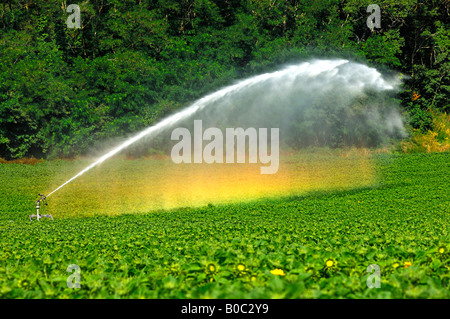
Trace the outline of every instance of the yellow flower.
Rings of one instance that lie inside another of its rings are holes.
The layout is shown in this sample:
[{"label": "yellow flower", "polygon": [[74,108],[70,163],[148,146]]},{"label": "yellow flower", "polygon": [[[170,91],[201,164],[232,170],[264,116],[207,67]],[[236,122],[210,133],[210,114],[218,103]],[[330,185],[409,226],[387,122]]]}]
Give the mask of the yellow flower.
[{"label": "yellow flower", "polygon": [[285,274],[283,270],[281,269],[276,268],[276,269],[270,271],[273,275],[277,275],[284,276]]},{"label": "yellow flower", "polygon": [[442,246],[440,249],[439,247],[439,253],[442,254],[443,254],[445,250]]},{"label": "yellow flower", "polygon": [[241,264],[240,263],[237,267],[238,270],[242,272],[243,271],[245,270],[245,265]]},{"label": "yellow flower", "polygon": [[399,264],[398,263],[394,263],[393,266],[394,270],[395,269],[399,267]]},{"label": "yellow flower", "polygon": [[335,264],[334,263],[332,260],[327,260],[326,263],[326,267],[330,268],[331,267]]},{"label": "yellow flower", "polygon": [[404,263],[405,268],[407,268],[411,266],[413,264],[411,262],[407,261],[405,262]]},{"label": "yellow flower", "polygon": [[216,268],[217,267],[213,264],[209,264],[208,268],[210,272],[215,272]]}]

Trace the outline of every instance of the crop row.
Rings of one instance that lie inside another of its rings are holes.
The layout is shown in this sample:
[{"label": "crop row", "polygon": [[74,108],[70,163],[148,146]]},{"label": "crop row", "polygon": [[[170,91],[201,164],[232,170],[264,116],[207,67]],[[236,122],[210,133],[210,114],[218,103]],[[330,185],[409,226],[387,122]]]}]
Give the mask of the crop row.
[{"label": "crop row", "polygon": [[[434,155],[380,156],[378,160],[381,178],[378,186],[342,192],[326,192],[230,205],[211,205],[200,208],[182,208],[170,211],[157,211],[146,214],[126,214],[112,217],[102,216],[78,218],[62,218],[54,221],[28,222],[22,219],[2,219],[0,223],[0,298],[267,298],[449,298],[450,262],[448,175],[448,153]],[[80,266],[80,289],[68,288],[67,281],[71,273],[66,271],[68,266],[73,264]],[[368,288],[368,265],[379,265],[381,288]]]}]

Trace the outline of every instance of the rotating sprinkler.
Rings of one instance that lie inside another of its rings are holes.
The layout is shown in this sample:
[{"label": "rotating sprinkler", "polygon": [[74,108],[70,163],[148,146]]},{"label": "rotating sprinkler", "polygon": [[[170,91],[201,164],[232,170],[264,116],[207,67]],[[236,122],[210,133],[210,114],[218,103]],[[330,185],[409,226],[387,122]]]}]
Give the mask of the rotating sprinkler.
[{"label": "rotating sprinkler", "polygon": [[33,217],[37,217],[36,218],[38,222],[42,217],[49,218],[53,219],[52,215],[49,214],[45,215],[40,215],[39,210],[40,212],[40,207],[41,203],[44,205],[48,205],[46,201],[46,196],[42,194],[37,194],[41,197],[36,201],[36,206],[37,212],[35,216],[34,214],[29,216],[31,222]]}]

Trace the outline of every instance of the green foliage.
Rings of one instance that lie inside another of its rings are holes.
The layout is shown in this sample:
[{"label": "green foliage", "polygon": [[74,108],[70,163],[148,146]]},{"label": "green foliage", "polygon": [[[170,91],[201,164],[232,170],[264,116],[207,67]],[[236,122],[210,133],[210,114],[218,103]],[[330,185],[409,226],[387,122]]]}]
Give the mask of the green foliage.
[{"label": "green foliage", "polygon": [[[55,0],[26,2],[9,0],[0,5],[0,84],[0,158],[18,158],[31,155],[47,157],[79,155],[93,148],[105,138],[113,138],[137,131],[198,98],[238,79],[311,57],[346,57],[396,69],[407,75],[401,98],[405,109],[411,113],[411,125],[424,131],[430,128],[429,109],[448,110],[450,84],[448,1],[384,0],[378,3],[381,8],[382,28],[370,30],[366,25],[368,0],[287,1],[200,0],[174,1],[85,1],[80,4],[82,29],[68,29],[65,23],[68,16],[65,5]],[[346,143],[337,135],[332,137],[334,144]],[[420,94],[421,98],[411,102],[414,93]]]},{"label": "green foliage", "polygon": [[[449,152],[436,154],[378,155],[377,162],[381,177],[379,186],[342,192],[328,192],[232,205],[211,205],[201,208],[182,208],[171,211],[159,211],[146,214],[57,219],[53,221],[27,222],[27,214],[32,208],[35,182],[51,175],[51,168],[62,170],[69,163],[61,161],[39,163],[33,166],[14,164],[1,164],[0,169],[1,178],[16,178],[18,186],[0,201],[1,212],[12,212],[0,216],[0,230],[2,234],[0,245],[0,297],[5,298],[326,298],[449,298],[450,244],[448,230],[448,168]],[[65,283],[70,274],[65,271],[71,263],[81,267],[81,289],[69,289]],[[380,265],[381,272],[381,288],[368,288],[366,283],[368,278],[367,267],[372,264]]]},{"label": "green foliage", "polygon": [[430,123],[431,128],[424,133],[421,128],[413,130],[411,138],[401,142],[400,147],[403,152],[440,152],[450,150],[450,115],[443,113],[433,111],[431,114],[432,115],[431,124]]}]

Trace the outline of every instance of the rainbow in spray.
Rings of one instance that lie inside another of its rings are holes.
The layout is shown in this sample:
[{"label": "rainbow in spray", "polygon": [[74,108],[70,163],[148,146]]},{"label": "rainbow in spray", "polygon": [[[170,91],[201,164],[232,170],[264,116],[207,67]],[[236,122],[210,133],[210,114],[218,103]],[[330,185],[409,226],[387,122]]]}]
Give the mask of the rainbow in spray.
[{"label": "rainbow in spray", "polygon": [[[341,59],[334,60],[317,60],[289,66],[281,70],[270,73],[255,76],[219,90],[198,100],[186,108],[162,120],[156,124],[147,128],[124,142],[99,158],[94,162],[51,192],[46,196],[48,197],[66,185],[87,172],[145,137],[152,137],[165,130],[189,118],[201,110],[206,108],[223,99],[233,99],[234,95],[240,92],[251,90],[255,86],[266,83],[272,84],[279,83],[289,85],[299,79],[310,78],[312,79],[320,77],[321,80],[334,81],[341,83],[346,89],[355,91],[370,88],[381,91],[386,90],[392,90],[398,85],[397,81],[392,82],[386,81],[376,69],[360,64]],[[343,71],[339,68],[344,65],[349,66]]]}]

